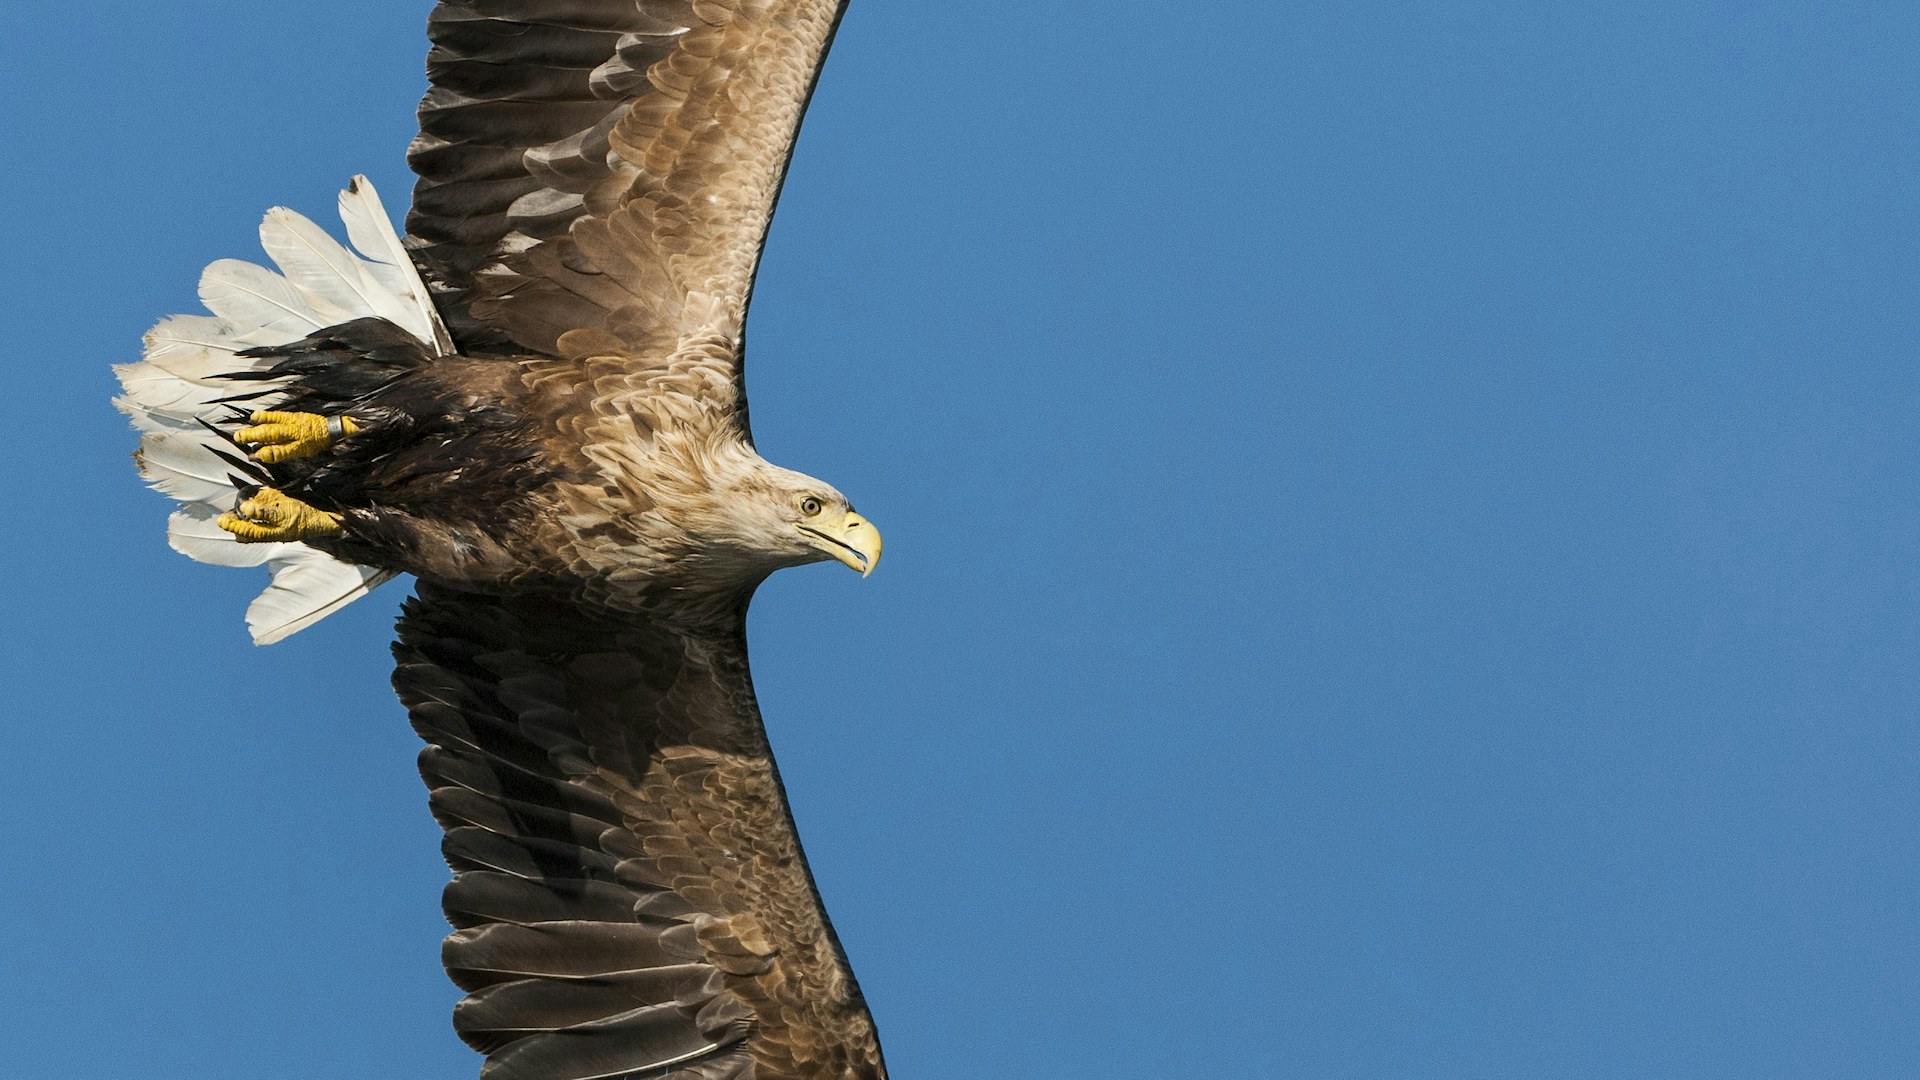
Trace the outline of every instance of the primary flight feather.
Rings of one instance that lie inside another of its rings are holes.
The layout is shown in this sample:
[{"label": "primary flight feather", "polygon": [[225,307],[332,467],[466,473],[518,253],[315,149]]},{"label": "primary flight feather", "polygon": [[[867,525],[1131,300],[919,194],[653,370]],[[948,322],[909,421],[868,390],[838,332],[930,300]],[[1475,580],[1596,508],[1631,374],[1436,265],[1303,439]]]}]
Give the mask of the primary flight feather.
[{"label": "primary flight feather", "polygon": [[271,210],[261,240],[280,272],[226,260],[208,267],[200,292],[212,315],[172,317],[149,334],[144,360],[122,368],[122,406],[142,432],[142,475],[182,503],[168,526],[172,545],[202,562],[269,566],[273,583],[247,613],[258,642],[295,632],[401,572],[420,580],[400,622],[395,686],[426,746],[420,762],[454,876],[445,893],[447,971],[469,995],[455,1011],[455,1029],[486,1057],[485,1080],[595,1080],[620,1077],[881,1080],[886,1074],[872,1023],[807,871],[754,701],[743,624],[752,591],[774,569],[832,558],[866,574],[882,553],[878,532],[830,485],[764,461],[752,446],[742,382],[743,329],[758,259],[805,106],[845,4],[827,0],[447,0],[430,16],[429,90],[409,159],[420,178],[402,242],[367,181],[357,178],[340,199],[350,249],[296,213]]}]

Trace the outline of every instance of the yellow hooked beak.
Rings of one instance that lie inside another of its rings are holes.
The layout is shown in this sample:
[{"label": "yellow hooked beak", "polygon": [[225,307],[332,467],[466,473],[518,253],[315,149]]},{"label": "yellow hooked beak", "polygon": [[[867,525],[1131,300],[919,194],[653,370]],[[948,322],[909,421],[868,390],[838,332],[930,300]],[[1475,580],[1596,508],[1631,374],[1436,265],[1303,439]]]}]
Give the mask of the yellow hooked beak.
[{"label": "yellow hooked beak", "polygon": [[860,572],[863,577],[870,574],[879,561],[882,551],[882,541],[878,530],[862,516],[849,510],[838,524],[822,521],[795,525],[799,530],[816,539],[816,547],[843,564]]}]

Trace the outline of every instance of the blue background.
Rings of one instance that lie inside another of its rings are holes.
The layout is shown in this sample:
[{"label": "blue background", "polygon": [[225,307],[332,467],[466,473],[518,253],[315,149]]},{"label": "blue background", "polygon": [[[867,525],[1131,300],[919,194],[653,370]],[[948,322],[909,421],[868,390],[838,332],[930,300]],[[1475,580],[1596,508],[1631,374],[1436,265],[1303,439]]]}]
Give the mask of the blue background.
[{"label": "blue background", "polygon": [[[831,565],[778,575],[754,607],[755,674],[814,866],[902,1080],[993,1077],[1851,1078],[1920,1076],[1920,859],[1916,708],[1920,239],[1920,7],[1858,2],[888,3],[856,0],[820,89],[768,251],[752,324],[755,432],[768,456],[840,485],[887,533],[887,563],[866,583]],[[395,586],[279,646],[252,649],[240,621],[256,577],[187,562],[163,545],[164,500],[136,484],[108,370],[161,314],[194,310],[198,268],[217,257],[260,258],[252,226],[276,202],[330,222],[336,189],[364,170],[401,212],[428,3],[79,2],[15,9],[0,48],[5,220],[6,750],[0,757],[0,1017],[7,1074],[44,1080],[473,1076],[438,963],[440,864],[404,718],[386,688]]]}]

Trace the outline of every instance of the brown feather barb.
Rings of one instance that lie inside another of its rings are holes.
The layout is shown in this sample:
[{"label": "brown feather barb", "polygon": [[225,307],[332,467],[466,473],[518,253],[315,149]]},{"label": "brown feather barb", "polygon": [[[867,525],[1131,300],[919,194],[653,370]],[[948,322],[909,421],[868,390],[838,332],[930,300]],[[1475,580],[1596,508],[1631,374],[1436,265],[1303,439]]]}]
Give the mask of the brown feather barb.
[{"label": "brown feather barb", "polygon": [[[885,1080],[874,1026],[808,873],[756,706],[745,655],[744,612],[758,583],[781,567],[833,558],[865,574],[880,557],[879,534],[829,485],[762,460],[747,431],[740,344],[759,256],[805,106],[844,6],[839,0],[443,0],[430,17],[429,90],[409,160],[420,176],[403,250],[369,185],[357,180],[341,201],[356,257],[290,211],[272,211],[261,235],[287,277],[233,262],[211,268],[201,291],[217,317],[170,319],[149,336],[147,362],[121,370],[150,480],[186,504],[172,525],[177,548],[206,561],[277,568],[257,640],[276,640],[403,571],[421,582],[400,623],[395,688],[426,743],[419,762],[454,876],[445,893],[447,972],[469,995],[455,1011],[457,1033],[487,1057],[483,1080]],[[234,381],[307,441],[241,463],[229,406]],[[240,483],[328,521],[331,533],[293,537],[219,513]],[[267,543],[258,559],[219,530]]]},{"label": "brown feather barb", "polygon": [[671,340],[705,336],[732,343],[740,336],[755,268],[802,114],[844,3],[752,0],[587,0],[556,6],[544,0],[470,0],[440,4],[429,22],[431,91],[420,108],[421,133],[409,156],[421,178],[408,224],[415,252],[458,329],[472,319],[485,325],[478,334],[508,347],[576,356],[609,349],[642,355]]},{"label": "brown feather barb", "polygon": [[492,1055],[487,1079],[622,1076],[884,1077],[871,1021],[813,891],[754,705],[740,632],[693,633],[623,620],[596,620],[554,602],[475,597],[424,585],[402,621],[395,684],[428,748],[420,760],[456,877],[446,892],[447,915],[459,929],[444,948],[448,970],[470,997],[456,1010],[456,1027],[470,1043]]}]

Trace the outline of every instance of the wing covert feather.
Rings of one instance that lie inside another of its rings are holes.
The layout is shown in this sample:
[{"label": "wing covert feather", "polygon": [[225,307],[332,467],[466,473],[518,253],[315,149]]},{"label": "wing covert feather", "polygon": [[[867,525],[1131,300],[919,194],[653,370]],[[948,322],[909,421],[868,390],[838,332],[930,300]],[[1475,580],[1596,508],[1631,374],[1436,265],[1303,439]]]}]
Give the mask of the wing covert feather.
[{"label": "wing covert feather", "polygon": [[449,976],[469,995],[454,1012],[457,1032],[488,1057],[482,1080],[575,1080],[635,1076],[708,1080],[885,1080],[872,1022],[813,888],[753,701],[740,624],[707,635],[605,620],[558,602],[467,595],[422,582],[401,619],[395,686],[426,746],[420,762],[453,876],[443,900],[453,931],[442,951]]},{"label": "wing covert feather", "polygon": [[464,350],[589,355],[616,345],[635,358],[671,350],[690,336],[738,342],[763,241],[800,122],[845,0],[442,0],[430,18],[429,91],[420,108],[420,133],[408,156],[419,177],[408,225],[410,245]]}]

